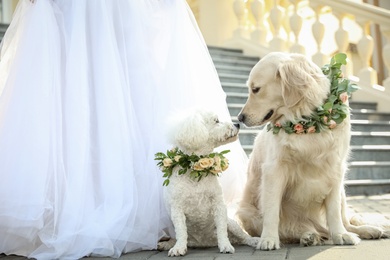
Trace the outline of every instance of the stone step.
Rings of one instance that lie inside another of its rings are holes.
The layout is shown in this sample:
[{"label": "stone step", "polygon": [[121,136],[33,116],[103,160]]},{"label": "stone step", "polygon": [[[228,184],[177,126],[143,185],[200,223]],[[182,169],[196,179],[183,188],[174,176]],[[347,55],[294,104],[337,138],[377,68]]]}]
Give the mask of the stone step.
[{"label": "stone step", "polygon": [[221,50],[209,50],[210,53],[213,60],[216,59],[233,60],[248,61],[252,63],[253,64],[255,64],[260,60],[259,57],[251,56],[244,56],[240,53],[236,52],[229,52]]},{"label": "stone step", "polygon": [[241,75],[237,74],[233,75],[234,74],[219,73],[219,77],[222,83],[227,81],[235,83],[241,83],[245,84],[248,78],[248,75]]},{"label": "stone step", "polygon": [[224,58],[216,57],[212,57],[213,62],[216,67],[220,65],[231,66],[235,66],[244,67],[252,69],[253,67],[257,62],[258,61],[245,59],[240,59],[236,57],[230,57]]},{"label": "stone step", "polygon": [[227,93],[231,92],[232,93],[245,93],[247,96],[248,94],[248,88],[245,83],[237,83],[229,82],[226,82],[222,83],[222,85],[223,90]]},{"label": "stone step", "polygon": [[376,121],[390,121],[390,113],[380,112],[378,112],[374,110],[365,109],[361,109],[359,110],[353,110],[351,113],[351,118],[354,119],[360,119]]},{"label": "stone step", "polygon": [[367,132],[378,131],[378,132],[385,131],[390,131],[390,121],[381,121],[361,120],[351,120],[352,126],[352,131],[363,131]]},{"label": "stone step", "polygon": [[389,161],[390,159],[390,145],[351,145],[351,147],[352,153],[350,157],[350,161]]},{"label": "stone step", "polygon": [[243,50],[241,49],[227,48],[215,46],[208,46],[208,49],[211,55],[211,56],[215,53],[221,52],[234,53],[238,53],[242,55],[243,55]]},{"label": "stone step", "polygon": [[349,170],[347,175],[347,179],[353,180],[372,179],[390,179],[390,161],[353,161],[349,163]]},{"label": "stone step", "polygon": [[351,145],[390,145],[390,131],[386,132],[360,132],[352,131],[351,134]]},{"label": "stone step", "polygon": [[346,180],[345,183],[346,187],[345,187],[347,195],[347,196],[364,195],[376,195],[380,194],[389,193],[390,191],[390,179],[367,179],[365,180]]},{"label": "stone step", "polygon": [[[249,74],[252,68],[247,66],[235,66],[221,65],[217,65],[215,66],[218,73],[218,74],[222,73],[225,74],[244,75],[248,78],[249,76]],[[246,81],[247,80],[243,81],[246,82]]]}]

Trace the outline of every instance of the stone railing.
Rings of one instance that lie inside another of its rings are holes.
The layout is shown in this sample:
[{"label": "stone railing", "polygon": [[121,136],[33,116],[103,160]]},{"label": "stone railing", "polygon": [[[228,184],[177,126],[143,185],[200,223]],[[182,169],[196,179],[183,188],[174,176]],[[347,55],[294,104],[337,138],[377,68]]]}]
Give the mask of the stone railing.
[{"label": "stone railing", "polygon": [[[379,111],[390,111],[390,10],[351,0],[244,0],[219,1],[187,0],[197,5],[196,16],[207,43],[211,39],[212,45],[244,49],[244,54],[255,55],[260,57],[272,51],[281,51],[302,53],[311,58],[317,65],[321,66],[329,61],[330,56],[338,52],[347,53],[349,60],[348,65],[344,71],[344,75],[357,82],[362,89],[354,94],[353,99],[359,101],[368,101],[377,102]],[[216,37],[215,27],[221,28],[220,33],[230,30],[230,37],[224,37],[209,39],[208,35]],[[209,20],[208,24],[213,24],[212,28],[214,32],[207,32],[209,26],[201,26],[207,24],[207,12],[213,20]],[[223,23],[213,17],[225,17]],[[231,26],[230,20],[235,20],[235,25]],[[212,14],[206,10],[213,10]],[[206,7],[212,2],[212,6]]]}]

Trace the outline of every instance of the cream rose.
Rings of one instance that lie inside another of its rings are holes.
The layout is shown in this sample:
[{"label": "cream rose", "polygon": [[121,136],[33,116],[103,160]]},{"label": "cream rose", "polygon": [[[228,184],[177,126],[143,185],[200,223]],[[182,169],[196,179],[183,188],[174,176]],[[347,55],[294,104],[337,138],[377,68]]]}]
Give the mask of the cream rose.
[{"label": "cream rose", "polygon": [[198,163],[197,161],[195,164],[194,162],[193,168],[192,166],[193,170],[197,171],[201,171],[204,170],[200,165],[199,161]]},{"label": "cream rose", "polygon": [[214,165],[217,166],[221,166],[221,158],[219,156],[215,156],[217,157],[214,157]]},{"label": "cream rose", "polygon": [[316,127],[314,126],[310,126],[307,130],[308,133],[315,133],[316,131]]},{"label": "cream rose", "polygon": [[221,167],[222,166],[214,166],[213,169],[210,170],[210,172],[216,175],[217,174],[223,171]]},{"label": "cream rose", "polygon": [[180,162],[179,161],[181,157],[180,155],[176,155],[174,158],[175,163],[176,162]]},{"label": "cream rose", "polygon": [[342,92],[344,93],[341,93],[339,97],[342,102],[342,103],[346,103],[348,100],[348,96],[347,92]]},{"label": "cream rose", "polygon": [[165,158],[163,161],[163,166],[166,167],[170,167],[172,165],[173,161],[169,158]]},{"label": "cream rose", "polygon": [[329,128],[332,129],[336,127],[337,125],[335,121],[333,120],[331,120],[329,124]]},{"label": "cream rose", "polygon": [[222,167],[222,171],[225,171],[229,166],[229,162],[227,158],[225,158],[223,159],[224,165]]},{"label": "cream rose", "polygon": [[200,167],[202,167],[204,169],[211,167],[214,163],[214,159],[212,158],[201,158],[198,162]]}]

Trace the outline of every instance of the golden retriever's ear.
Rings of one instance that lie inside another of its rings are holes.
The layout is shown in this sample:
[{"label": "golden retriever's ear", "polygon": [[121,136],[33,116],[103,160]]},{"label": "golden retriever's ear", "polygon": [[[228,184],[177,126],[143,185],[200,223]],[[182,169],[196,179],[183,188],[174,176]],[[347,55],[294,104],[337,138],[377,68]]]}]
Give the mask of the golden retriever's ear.
[{"label": "golden retriever's ear", "polygon": [[300,101],[304,98],[311,95],[311,88],[318,85],[317,81],[319,76],[320,69],[313,63],[307,60],[307,58],[302,55],[296,54],[292,54],[291,59],[284,62],[279,66],[276,73],[276,77],[280,79],[282,88],[282,95],[284,102],[287,107],[293,107]]}]

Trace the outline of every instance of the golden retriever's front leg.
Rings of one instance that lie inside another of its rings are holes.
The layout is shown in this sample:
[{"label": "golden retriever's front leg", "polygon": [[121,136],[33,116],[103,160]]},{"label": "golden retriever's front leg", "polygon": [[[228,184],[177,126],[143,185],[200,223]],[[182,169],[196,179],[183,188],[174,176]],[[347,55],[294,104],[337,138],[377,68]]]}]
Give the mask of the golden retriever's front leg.
[{"label": "golden retriever's front leg", "polygon": [[281,206],[281,202],[285,185],[285,178],[283,174],[283,170],[277,167],[276,167],[271,170],[264,170],[263,179],[261,187],[261,205],[263,216],[263,228],[259,245],[258,243],[257,249],[264,250],[274,250],[280,248],[279,229],[279,214]]},{"label": "golden retriever's front leg", "polygon": [[342,207],[341,194],[341,190],[340,186],[338,186],[333,188],[329,195],[325,199],[326,213],[327,221],[329,228],[330,233],[334,244],[339,245],[353,245],[357,244],[361,241],[356,234],[347,231],[343,224],[342,217],[342,212],[341,205]]}]

